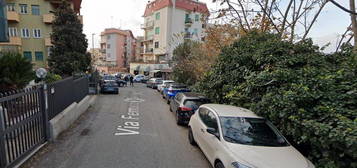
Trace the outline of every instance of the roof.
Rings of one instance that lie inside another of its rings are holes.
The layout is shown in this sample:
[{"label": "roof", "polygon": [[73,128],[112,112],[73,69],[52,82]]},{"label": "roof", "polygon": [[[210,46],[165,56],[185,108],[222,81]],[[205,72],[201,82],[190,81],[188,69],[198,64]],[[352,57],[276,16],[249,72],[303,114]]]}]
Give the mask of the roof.
[{"label": "roof", "polygon": [[[202,13],[209,14],[209,11],[206,4],[201,2],[190,0],[176,0],[176,8],[185,10],[197,12]],[[156,0],[152,2],[150,2],[148,3],[145,10],[144,17],[148,16],[155,12],[156,11],[166,7],[173,6],[173,4],[172,0]]]},{"label": "roof", "polygon": [[213,104],[206,104],[202,106],[204,106],[209,108],[213,110],[217,113],[218,116],[223,116],[240,117],[257,118],[261,118],[251,111],[250,110],[239,107],[229,105]]},{"label": "roof", "polygon": [[74,10],[76,13],[80,13],[81,6],[82,0],[72,0],[74,8]]}]

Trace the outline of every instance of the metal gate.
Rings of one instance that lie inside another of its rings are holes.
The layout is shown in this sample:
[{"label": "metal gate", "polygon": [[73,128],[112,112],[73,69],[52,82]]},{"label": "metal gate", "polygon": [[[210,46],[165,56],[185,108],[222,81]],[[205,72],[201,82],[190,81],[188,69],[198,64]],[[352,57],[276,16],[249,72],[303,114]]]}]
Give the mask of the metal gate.
[{"label": "metal gate", "polygon": [[34,88],[0,94],[0,168],[12,167],[20,162],[24,158],[47,140],[46,135],[48,127],[47,115],[45,111],[45,100],[43,86]]}]

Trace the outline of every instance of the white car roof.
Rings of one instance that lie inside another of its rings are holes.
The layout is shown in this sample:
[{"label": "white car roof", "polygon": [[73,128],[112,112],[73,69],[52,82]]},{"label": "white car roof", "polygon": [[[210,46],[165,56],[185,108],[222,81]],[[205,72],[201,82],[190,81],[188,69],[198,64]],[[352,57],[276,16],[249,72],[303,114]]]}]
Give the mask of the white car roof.
[{"label": "white car roof", "polygon": [[263,118],[261,117],[260,117],[253,112],[247,109],[239,107],[229,105],[215,104],[204,104],[206,105],[202,105],[202,107],[206,107],[213,110],[217,113],[218,116],[233,117],[239,117],[256,118]]},{"label": "white car roof", "polygon": [[163,80],[163,83],[171,82],[175,82],[172,80]]}]

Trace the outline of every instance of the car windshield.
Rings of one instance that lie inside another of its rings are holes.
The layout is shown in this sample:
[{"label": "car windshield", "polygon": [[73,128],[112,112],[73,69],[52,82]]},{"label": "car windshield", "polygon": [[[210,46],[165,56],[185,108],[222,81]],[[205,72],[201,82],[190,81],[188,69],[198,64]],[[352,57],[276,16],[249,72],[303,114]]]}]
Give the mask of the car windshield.
[{"label": "car windshield", "polygon": [[272,146],[276,147],[289,146],[289,144],[286,140],[277,130],[270,122],[264,119],[256,118],[229,117],[220,117],[221,124],[222,128],[223,138],[228,142],[240,144],[252,145],[257,146]]},{"label": "car windshield", "polygon": [[194,109],[198,109],[200,105],[201,106],[202,104],[206,104],[209,103],[209,100],[205,99],[188,99],[190,100],[185,100],[184,102],[184,106],[187,107]]}]

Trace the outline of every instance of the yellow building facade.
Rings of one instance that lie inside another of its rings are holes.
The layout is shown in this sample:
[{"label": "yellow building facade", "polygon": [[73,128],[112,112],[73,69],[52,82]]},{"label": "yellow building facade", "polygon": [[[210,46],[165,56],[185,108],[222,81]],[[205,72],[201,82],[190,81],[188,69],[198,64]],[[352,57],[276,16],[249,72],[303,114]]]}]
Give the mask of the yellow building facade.
[{"label": "yellow building facade", "polygon": [[[34,68],[45,67],[45,69],[48,65],[47,62],[50,52],[50,47],[52,46],[50,37],[52,30],[52,23],[54,19],[53,12],[58,5],[62,1],[58,0],[6,0],[7,4],[8,29],[10,42],[6,43],[0,43],[0,50],[3,51],[14,51],[18,52],[28,59],[34,64]],[[81,0],[72,0],[71,4],[74,9],[78,14],[80,8]],[[81,20],[82,18],[80,15],[79,17]]]}]

